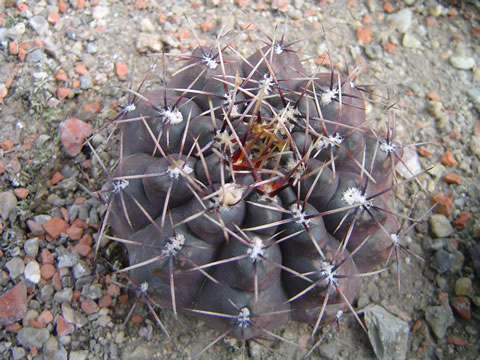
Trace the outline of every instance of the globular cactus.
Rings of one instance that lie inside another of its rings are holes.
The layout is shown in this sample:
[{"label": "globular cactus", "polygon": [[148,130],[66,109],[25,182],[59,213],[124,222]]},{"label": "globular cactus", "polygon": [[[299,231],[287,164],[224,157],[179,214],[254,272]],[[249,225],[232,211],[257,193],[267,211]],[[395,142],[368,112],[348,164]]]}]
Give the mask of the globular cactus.
[{"label": "globular cactus", "polygon": [[339,311],[353,311],[352,303],[357,291],[358,277],[385,262],[392,252],[392,236],[399,226],[388,204],[394,178],[395,165],[402,154],[402,147],[393,141],[392,130],[382,135],[366,126],[365,100],[350,76],[335,70],[309,75],[291,45],[272,40],[246,59],[229,47],[197,47],[163,88],[143,93],[130,91],[132,100],[122,110],[114,121],[120,128],[121,151],[119,164],[105,189],[112,193],[107,220],[115,235],[107,237],[123,242],[128,250],[130,275],[137,283],[148,283],[148,294],[160,307],[193,314],[223,334],[245,340],[267,335],[291,319],[318,325],[336,318]]}]

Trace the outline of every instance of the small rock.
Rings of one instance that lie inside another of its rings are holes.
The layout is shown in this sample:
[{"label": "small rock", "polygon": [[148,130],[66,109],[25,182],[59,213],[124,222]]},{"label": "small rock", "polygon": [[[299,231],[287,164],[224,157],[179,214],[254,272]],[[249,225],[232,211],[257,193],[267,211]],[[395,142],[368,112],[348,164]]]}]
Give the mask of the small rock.
[{"label": "small rock", "polygon": [[9,272],[11,278],[14,279],[23,274],[25,268],[24,261],[19,257],[14,257],[6,263],[6,267]]},{"label": "small rock", "polygon": [[87,298],[94,300],[99,299],[103,294],[103,292],[100,284],[92,284],[83,287],[82,290],[81,294]]},{"label": "small rock", "polygon": [[17,342],[23,346],[29,349],[33,347],[40,348],[46,343],[50,336],[49,331],[45,328],[39,328],[39,329],[31,327],[25,327],[20,329],[16,337]]},{"label": "small rock", "polygon": [[464,56],[460,55],[455,55],[450,57],[450,62],[452,66],[458,69],[464,70],[468,70],[472,69],[475,65],[475,60],[471,57]]},{"label": "small rock", "polygon": [[39,15],[32,17],[29,21],[30,26],[40,35],[44,35],[48,32],[49,26],[47,19],[42,16]]},{"label": "small rock", "polygon": [[405,8],[394,14],[388,16],[388,20],[400,33],[404,33],[408,30],[411,25],[412,21],[412,11],[409,9]]},{"label": "small rock", "polygon": [[448,271],[452,266],[455,260],[455,256],[452,254],[442,249],[436,251],[434,255],[431,259],[430,266],[435,270],[441,274],[442,274]]},{"label": "small rock", "polygon": [[0,218],[6,220],[13,216],[17,205],[17,199],[13,192],[11,191],[7,191],[5,192],[1,192],[0,195]]},{"label": "small rock", "polygon": [[398,162],[396,169],[399,174],[404,178],[408,179],[422,172],[423,171],[419,160],[417,152],[409,148],[405,147],[404,152],[402,157],[402,161]]},{"label": "small rock", "polygon": [[88,74],[81,76],[80,77],[80,88],[83,90],[87,90],[92,88],[93,87],[93,83],[91,75],[88,72]]},{"label": "small rock", "polygon": [[410,32],[405,32],[405,33],[402,40],[402,46],[406,48],[418,48],[420,47],[422,43],[421,42],[415,35]]},{"label": "small rock", "polygon": [[61,218],[56,216],[54,216],[49,220],[44,223],[43,226],[46,231],[51,237],[55,239],[59,237],[61,233],[65,232],[68,228],[69,226],[67,222]]},{"label": "small rock", "polygon": [[86,263],[83,261],[79,261],[73,268],[73,275],[74,279],[78,279],[91,273],[91,270],[87,263]]},{"label": "small rock", "polygon": [[474,293],[472,282],[470,278],[463,277],[458,279],[457,278],[455,285],[455,294],[458,296],[466,296],[471,297],[475,294]]},{"label": "small rock", "polygon": [[27,291],[26,286],[23,280],[16,285],[0,297],[0,326],[6,326],[11,324],[17,321],[22,319],[25,315],[27,310]]},{"label": "small rock", "polygon": [[96,302],[92,300],[87,298],[88,299],[84,299],[81,304],[81,308],[84,312],[85,314],[90,315],[98,311],[99,309],[99,307]]},{"label": "small rock", "polygon": [[137,38],[136,48],[140,53],[144,53],[149,51],[156,52],[160,52],[162,49],[162,45],[161,38],[159,34],[142,33],[141,32]]},{"label": "small rock", "polygon": [[427,322],[430,326],[435,335],[439,339],[444,339],[447,329],[455,322],[451,308],[447,305],[432,306],[428,307],[425,311],[425,317]]},{"label": "small rock", "polygon": [[461,296],[457,296],[459,297],[454,297],[451,302],[451,306],[455,311],[457,313],[464,319],[469,320],[471,319],[471,306],[470,301],[467,297]]},{"label": "small rock", "polygon": [[45,355],[52,359],[54,358],[55,354],[58,349],[58,342],[57,338],[53,335],[50,335],[50,336],[45,345],[43,349]]},{"label": "small rock", "polygon": [[93,19],[101,19],[105,17],[109,14],[110,10],[108,7],[104,6],[95,6],[93,9],[92,15]]},{"label": "small rock", "polygon": [[56,328],[57,336],[60,337],[73,333],[74,329],[74,328],[73,324],[68,323],[63,317],[64,316],[59,316],[58,315]]},{"label": "small rock", "polygon": [[79,259],[79,256],[74,250],[70,249],[66,249],[58,258],[58,262],[57,267],[60,268],[65,267],[70,268],[74,266],[78,263]]},{"label": "small rock", "polygon": [[370,341],[377,357],[377,359],[396,359],[401,360],[406,359],[409,330],[408,323],[398,318],[387,311],[382,307],[378,305],[371,306],[364,313]]},{"label": "small rock", "polygon": [[89,354],[88,350],[78,350],[76,351],[71,351],[69,356],[69,360],[86,360]]},{"label": "small rock", "polygon": [[61,303],[70,303],[72,299],[73,293],[73,292],[72,288],[65,288],[55,293],[54,297],[54,301]]},{"label": "small rock", "polygon": [[467,90],[467,94],[474,104],[478,106],[480,105],[480,89],[472,88],[471,88]]},{"label": "small rock", "polygon": [[92,134],[93,128],[91,124],[87,123],[76,118],[71,118],[60,123],[60,139],[65,151],[68,155],[73,157],[80,153],[84,140]]},{"label": "small rock", "polygon": [[447,217],[441,214],[435,214],[431,216],[429,221],[430,225],[430,229],[432,233],[432,235],[438,238],[450,236],[454,231],[453,227]]},{"label": "small rock", "polygon": [[142,32],[152,33],[155,31],[155,27],[151,21],[147,18],[142,18],[140,22],[140,28]]},{"label": "small rock", "polygon": [[25,241],[24,246],[24,250],[27,255],[32,257],[34,258],[38,255],[39,245],[39,239],[37,238],[33,238]]},{"label": "small rock", "polygon": [[34,284],[38,284],[41,278],[40,268],[39,263],[33,260],[29,262],[28,263],[25,268],[24,273],[25,278]]},{"label": "small rock", "polygon": [[26,350],[20,347],[15,347],[11,349],[12,357],[13,360],[20,360],[24,358],[26,354]]}]

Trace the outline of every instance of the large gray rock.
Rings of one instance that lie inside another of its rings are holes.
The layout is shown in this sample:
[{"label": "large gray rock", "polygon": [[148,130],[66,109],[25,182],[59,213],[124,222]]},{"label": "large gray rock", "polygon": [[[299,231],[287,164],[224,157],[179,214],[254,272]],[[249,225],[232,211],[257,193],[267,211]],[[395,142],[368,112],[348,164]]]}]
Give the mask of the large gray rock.
[{"label": "large gray rock", "polygon": [[366,309],[364,313],[369,338],[377,358],[377,359],[386,360],[394,359],[403,360],[406,358],[409,329],[407,322],[391,314],[382,307],[377,304]]}]

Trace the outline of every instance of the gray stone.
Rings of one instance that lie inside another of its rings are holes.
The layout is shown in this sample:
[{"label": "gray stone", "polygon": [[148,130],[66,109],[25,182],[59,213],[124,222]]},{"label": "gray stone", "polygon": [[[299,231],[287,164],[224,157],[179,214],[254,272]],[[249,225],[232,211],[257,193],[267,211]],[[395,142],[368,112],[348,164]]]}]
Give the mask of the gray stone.
[{"label": "gray stone", "polygon": [[370,341],[377,357],[377,359],[396,359],[401,360],[406,359],[409,330],[408,323],[393,315],[387,311],[382,307],[378,305],[374,305],[374,306],[367,308],[364,313]]},{"label": "gray stone", "polygon": [[7,37],[13,40],[17,40],[25,33],[26,29],[25,23],[19,22],[12,27],[7,30]]},{"label": "gray stone", "polygon": [[102,290],[101,285],[97,284],[93,284],[91,285],[83,286],[81,294],[86,297],[93,300],[99,299],[103,294]]},{"label": "gray stone", "polygon": [[448,271],[452,266],[455,260],[455,256],[452,254],[446,251],[446,250],[441,249],[437,251],[436,251],[434,255],[431,259],[430,266],[435,270],[441,274],[442,274]]},{"label": "gray stone", "polygon": [[46,343],[45,344],[43,349],[44,355],[48,356],[48,358],[53,358],[55,354],[58,349],[58,342],[57,338],[53,335],[50,335],[50,336]]},{"label": "gray stone", "polygon": [[467,90],[467,94],[472,101],[475,105],[480,105],[480,89],[472,88],[471,88]]},{"label": "gray stone", "polygon": [[24,263],[24,261],[19,257],[14,257],[6,263],[6,267],[9,272],[11,278],[14,279],[18,277],[19,275],[23,274],[25,268]]},{"label": "gray stone", "polygon": [[24,349],[20,347],[15,347],[11,349],[12,357],[13,360],[20,360],[25,357],[26,353],[25,349]]},{"label": "gray stone", "polygon": [[48,32],[49,26],[48,22],[45,17],[38,15],[33,17],[29,20],[29,22],[30,26],[40,35],[44,35]]},{"label": "gray stone", "polygon": [[34,63],[41,63],[46,61],[47,59],[47,57],[45,53],[42,49],[36,49],[27,54],[26,60],[27,62]]},{"label": "gray stone", "polygon": [[20,329],[16,337],[17,342],[23,346],[29,349],[33,347],[40,348],[46,343],[49,338],[50,334],[48,330],[44,328],[39,329],[30,327],[25,327]]},{"label": "gray stone", "polygon": [[33,257],[33,258],[37,256],[39,248],[39,239],[37,238],[31,238],[33,239],[29,239],[24,242],[24,252],[25,250],[26,255]]},{"label": "gray stone", "polygon": [[85,276],[90,275],[91,271],[91,269],[86,262],[85,262],[81,260],[73,267],[72,271],[74,279],[78,279]]},{"label": "gray stone", "polygon": [[68,358],[68,354],[66,350],[63,346],[59,346],[58,350],[55,353],[53,360],[67,360]]},{"label": "gray stone", "polygon": [[69,360],[86,360],[88,356],[88,350],[79,350],[77,351],[71,351],[69,356]]},{"label": "gray stone", "polygon": [[80,77],[80,88],[83,90],[91,89],[93,87],[93,83],[91,75],[88,73]]},{"label": "gray stone", "polygon": [[447,330],[455,321],[453,315],[452,311],[449,305],[440,305],[438,306],[432,306],[428,307],[425,311],[425,317],[426,321],[429,325],[437,338],[440,339],[444,338]]},{"label": "gray stone", "polygon": [[5,191],[7,192],[1,192],[0,195],[0,218],[6,220],[10,218],[10,220],[12,215],[13,217],[17,204],[17,199],[14,194],[10,191]]},{"label": "gray stone", "polygon": [[432,235],[438,238],[451,236],[450,235],[454,232],[454,230],[448,219],[445,215],[439,214],[435,214],[431,216],[429,220],[430,228]]},{"label": "gray stone", "polygon": [[69,249],[64,252],[58,257],[58,262],[57,267],[60,268],[65,267],[69,268],[72,267],[78,263],[79,259],[79,255],[73,250]]},{"label": "gray stone", "polygon": [[140,22],[140,28],[142,32],[145,32],[152,33],[155,31],[155,27],[153,23],[147,18],[142,18]]},{"label": "gray stone", "polygon": [[455,288],[455,294],[458,296],[464,296],[473,297],[474,293],[473,285],[472,284],[472,280],[469,278],[463,277],[456,279]]},{"label": "gray stone", "polygon": [[54,297],[54,301],[61,303],[65,303],[63,302],[69,303],[71,302],[73,294],[73,292],[72,288],[65,288],[55,293]]},{"label": "gray stone", "polygon": [[40,291],[40,297],[43,302],[46,302],[51,300],[55,291],[54,287],[50,284],[47,284],[43,286]]}]

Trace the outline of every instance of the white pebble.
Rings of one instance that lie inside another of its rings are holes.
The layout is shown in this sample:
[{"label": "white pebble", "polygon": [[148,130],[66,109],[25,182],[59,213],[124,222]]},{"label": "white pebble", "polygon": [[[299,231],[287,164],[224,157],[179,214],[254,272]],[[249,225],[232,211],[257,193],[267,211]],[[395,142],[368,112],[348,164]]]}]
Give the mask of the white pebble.
[{"label": "white pebble", "polygon": [[35,284],[37,284],[40,280],[41,276],[40,271],[40,267],[38,263],[36,261],[32,260],[26,266],[24,271],[24,275],[26,279]]},{"label": "white pebble", "polygon": [[458,69],[467,70],[472,69],[475,65],[475,61],[472,57],[463,56],[459,55],[461,56],[451,56],[450,58],[450,62],[452,66]]},{"label": "white pebble", "polygon": [[109,14],[110,11],[108,7],[102,6],[95,6],[93,10],[92,17],[95,19],[101,19],[105,17]]},{"label": "white pebble", "polygon": [[412,21],[412,11],[409,9],[405,8],[396,13],[389,16],[389,22],[394,25],[397,30],[401,33],[405,33],[411,25]]}]

